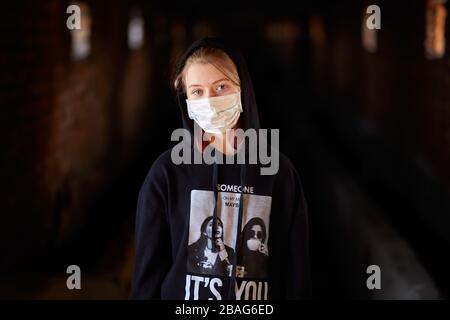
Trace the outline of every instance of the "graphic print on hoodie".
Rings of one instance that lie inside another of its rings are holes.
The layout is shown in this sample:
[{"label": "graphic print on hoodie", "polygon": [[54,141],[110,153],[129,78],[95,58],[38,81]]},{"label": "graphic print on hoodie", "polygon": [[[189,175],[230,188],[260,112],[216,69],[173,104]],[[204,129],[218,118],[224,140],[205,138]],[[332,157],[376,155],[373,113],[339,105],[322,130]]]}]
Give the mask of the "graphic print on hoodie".
[{"label": "graphic print on hoodie", "polygon": [[[135,225],[135,261],[132,284],[131,299],[170,299],[174,300],[221,299],[261,300],[270,299],[297,299],[310,297],[307,207],[299,177],[291,162],[280,151],[279,156],[279,171],[274,175],[260,175],[262,164],[173,164],[170,150],[166,150],[153,164],[139,192]],[[251,80],[243,57],[220,40],[213,38],[205,38],[197,41],[188,48],[181,60],[177,71],[182,70],[187,59],[194,51],[203,46],[219,48],[226,52],[236,65],[241,85],[241,98],[243,111],[240,115],[240,128],[245,129],[260,129],[257,107]],[[188,116],[185,95],[180,93],[178,99],[184,127],[194,136],[194,123]],[[196,152],[201,147],[194,147],[191,152]]]},{"label": "graphic print on hoodie", "polygon": [[[267,299],[267,274],[269,254],[267,248],[271,202],[272,197],[245,193],[246,190],[251,192],[253,188],[244,187],[244,194],[229,192],[218,192],[216,230],[213,235],[213,224],[214,218],[211,214],[214,209],[214,195],[213,191],[197,190],[192,190],[191,198],[187,270],[188,274],[186,278],[185,299],[209,299],[212,292],[214,298],[221,299],[222,295],[218,289],[223,286],[223,278],[232,277],[233,263],[236,258],[236,278],[248,279],[244,281],[239,281],[241,287],[237,287],[235,294],[236,299],[247,299],[260,300]],[[243,201],[242,231],[240,230],[240,243],[237,251],[235,245],[238,237],[239,201],[242,195]],[[218,287],[205,287],[196,286],[193,275],[195,280],[203,276],[211,283],[216,283]],[[241,190],[241,187],[226,186],[222,185],[216,188],[221,189]]]}]

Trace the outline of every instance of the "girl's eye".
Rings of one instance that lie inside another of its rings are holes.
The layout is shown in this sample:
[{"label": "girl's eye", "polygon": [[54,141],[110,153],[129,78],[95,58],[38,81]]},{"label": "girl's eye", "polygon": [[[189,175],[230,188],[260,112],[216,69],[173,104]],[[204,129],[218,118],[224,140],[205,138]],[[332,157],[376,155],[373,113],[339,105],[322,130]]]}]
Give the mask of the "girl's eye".
[{"label": "girl's eye", "polygon": [[199,89],[195,89],[197,90],[193,90],[192,93],[194,95],[199,96],[201,94],[201,90]]},{"label": "girl's eye", "polygon": [[224,84],[222,84],[216,87],[218,88],[215,90],[219,91],[223,91],[226,87],[226,85]]}]

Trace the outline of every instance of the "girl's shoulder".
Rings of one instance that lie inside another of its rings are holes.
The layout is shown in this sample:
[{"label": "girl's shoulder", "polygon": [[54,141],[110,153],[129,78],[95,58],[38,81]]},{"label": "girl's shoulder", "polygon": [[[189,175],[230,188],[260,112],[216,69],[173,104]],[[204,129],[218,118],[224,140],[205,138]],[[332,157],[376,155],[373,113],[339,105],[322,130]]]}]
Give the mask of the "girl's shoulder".
[{"label": "girl's shoulder", "polygon": [[146,189],[147,186],[156,182],[160,183],[164,181],[167,176],[168,170],[170,170],[171,161],[170,156],[171,153],[169,149],[160,154],[152,163],[148,172],[145,178],[142,189]]}]

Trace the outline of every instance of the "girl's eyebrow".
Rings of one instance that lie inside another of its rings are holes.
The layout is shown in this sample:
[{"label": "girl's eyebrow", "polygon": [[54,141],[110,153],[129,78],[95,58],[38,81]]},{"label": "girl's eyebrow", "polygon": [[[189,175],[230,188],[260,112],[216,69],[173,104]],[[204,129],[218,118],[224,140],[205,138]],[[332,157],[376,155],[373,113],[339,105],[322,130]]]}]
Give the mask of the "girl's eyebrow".
[{"label": "girl's eyebrow", "polygon": [[[227,78],[223,78],[218,80],[217,80],[212,83],[212,85],[213,85],[219,82],[224,81],[231,81]],[[195,84],[193,84],[191,85],[187,88],[196,87],[194,86],[200,87],[203,85]]]},{"label": "girl's eyebrow", "polygon": [[227,81],[231,81],[227,78],[223,78],[218,80],[217,80],[212,83],[213,84],[218,83],[216,82]]}]

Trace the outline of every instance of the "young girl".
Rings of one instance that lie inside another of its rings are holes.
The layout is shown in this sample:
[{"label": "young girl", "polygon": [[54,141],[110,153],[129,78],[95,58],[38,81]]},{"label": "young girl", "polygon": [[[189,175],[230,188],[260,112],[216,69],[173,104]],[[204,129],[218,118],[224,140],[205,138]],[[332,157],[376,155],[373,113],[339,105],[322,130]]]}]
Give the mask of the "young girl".
[{"label": "young girl", "polygon": [[[136,221],[136,251],[132,290],[132,297],[138,299],[231,299],[242,300],[297,299],[308,297],[309,291],[309,267],[307,209],[300,180],[290,161],[279,152],[279,168],[275,175],[262,175],[260,169],[265,166],[259,162],[255,163],[181,163],[172,161],[172,150],[168,150],[155,161],[139,193]],[[218,38],[206,38],[197,41],[187,50],[178,65],[174,84],[177,94],[184,127],[190,132],[193,142],[192,152],[203,153],[213,148],[215,155],[234,156],[238,150],[249,150],[245,144],[236,144],[233,133],[238,129],[260,129],[257,108],[251,80],[242,56]],[[254,239],[247,239],[248,228],[253,226]],[[246,246],[261,253],[250,255]],[[201,248],[197,243],[210,243]],[[259,261],[250,261],[254,257]]]}]

